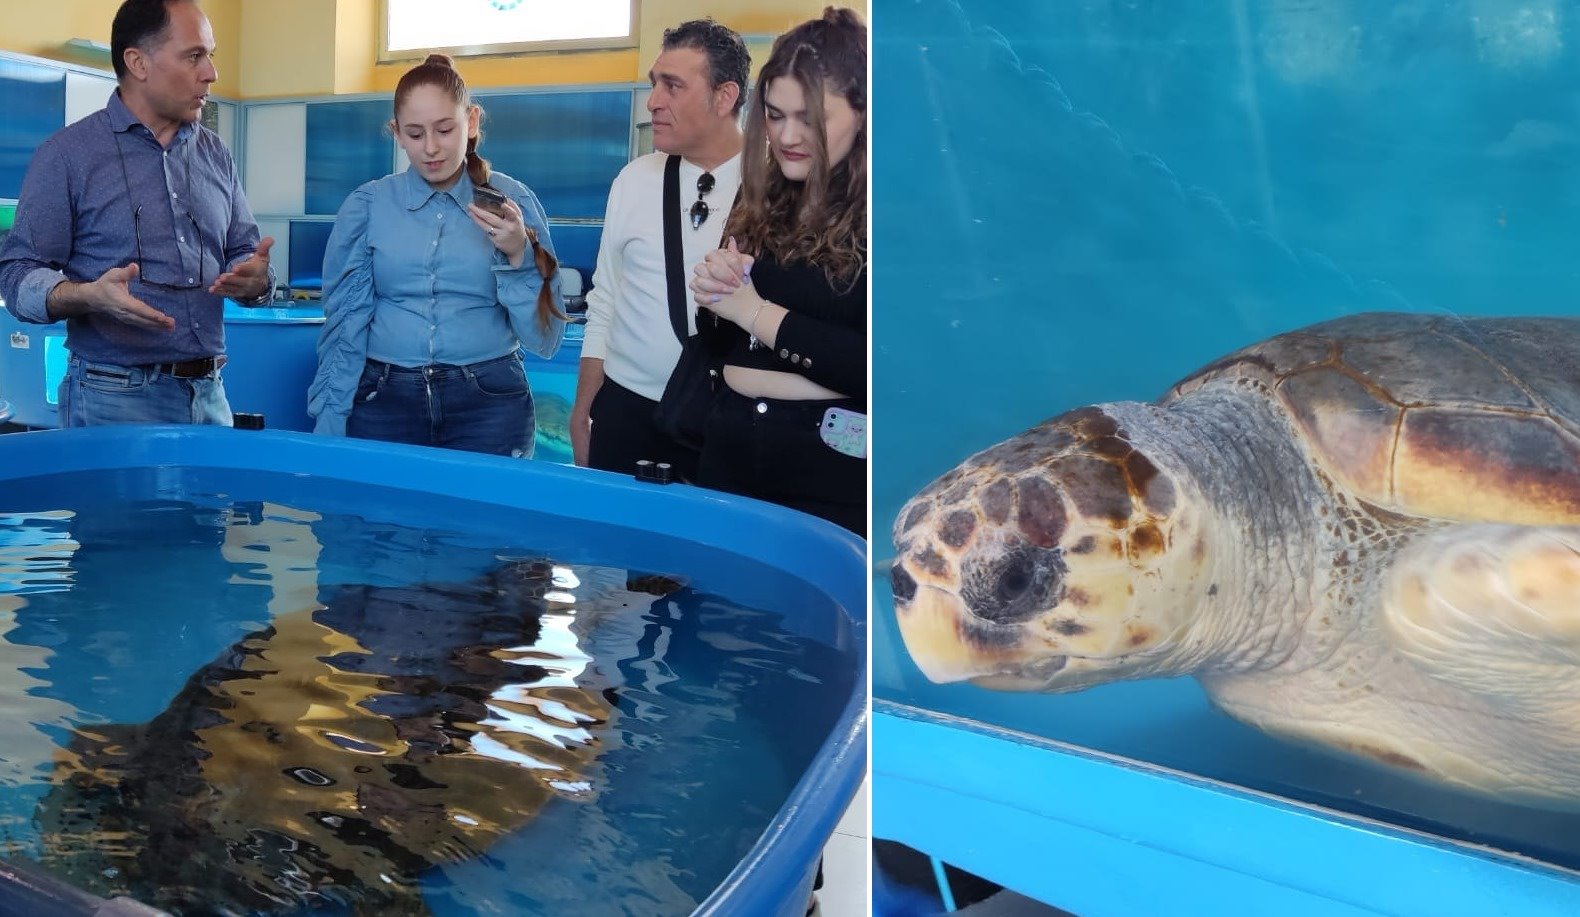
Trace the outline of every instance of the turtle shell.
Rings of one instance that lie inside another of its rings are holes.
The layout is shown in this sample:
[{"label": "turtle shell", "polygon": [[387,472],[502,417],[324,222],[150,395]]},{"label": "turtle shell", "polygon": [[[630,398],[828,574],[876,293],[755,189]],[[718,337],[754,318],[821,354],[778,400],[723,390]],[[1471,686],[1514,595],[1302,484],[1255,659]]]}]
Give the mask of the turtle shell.
[{"label": "turtle shell", "polygon": [[1272,338],[1211,363],[1174,387],[1162,400],[1165,404],[1217,381],[1253,383],[1282,402],[1314,465],[1359,499],[1397,513],[1461,521],[1489,521],[1531,524],[1580,523],[1580,318],[1469,318],[1439,315],[1373,313],[1345,317]]}]

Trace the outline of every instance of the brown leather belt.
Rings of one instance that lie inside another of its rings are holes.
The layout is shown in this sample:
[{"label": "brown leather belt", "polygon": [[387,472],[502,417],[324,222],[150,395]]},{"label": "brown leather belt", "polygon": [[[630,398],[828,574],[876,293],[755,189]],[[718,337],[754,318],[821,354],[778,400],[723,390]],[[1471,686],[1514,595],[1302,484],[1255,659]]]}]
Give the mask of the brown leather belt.
[{"label": "brown leather belt", "polygon": [[209,377],[226,364],[227,358],[223,354],[212,357],[201,358],[178,362],[154,364],[150,369],[177,378],[191,379]]}]

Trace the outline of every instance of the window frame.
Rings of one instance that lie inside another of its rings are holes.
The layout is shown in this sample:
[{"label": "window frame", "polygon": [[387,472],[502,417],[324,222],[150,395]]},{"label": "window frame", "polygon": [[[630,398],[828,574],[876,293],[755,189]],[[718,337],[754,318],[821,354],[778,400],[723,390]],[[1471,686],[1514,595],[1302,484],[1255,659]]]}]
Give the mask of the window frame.
[{"label": "window frame", "polygon": [[611,50],[629,50],[639,47],[640,10],[641,0],[626,0],[630,11],[628,33],[624,36],[596,38],[494,43],[454,46],[441,46],[396,50],[390,50],[390,0],[378,0],[378,63],[420,61],[431,53],[443,53],[455,57],[501,56]]}]

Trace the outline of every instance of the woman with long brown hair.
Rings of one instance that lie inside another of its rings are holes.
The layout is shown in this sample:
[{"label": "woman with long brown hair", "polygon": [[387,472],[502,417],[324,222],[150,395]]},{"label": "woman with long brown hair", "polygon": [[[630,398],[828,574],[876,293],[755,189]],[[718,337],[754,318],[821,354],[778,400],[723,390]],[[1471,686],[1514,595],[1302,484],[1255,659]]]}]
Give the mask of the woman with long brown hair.
[{"label": "woman with long brown hair", "polygon": [[565,325],[557,272],[544,211],[531,189],[492,168],[477,152],[482,115],[449,57],[435,53],[405,74],[397,85],[391,129],[410,160],[410,168],[360,186],[342,205],[326,250],[323,276],[326,322],[318,345],[319,369],[309,392],[309,411],[316,417],[316,432],[507,455],[530,456],[535,432],[533,403],[520,350],[551,357],[561,342]]},{"label": "woman with long brown hair", "polygon": [[726,226],[727,247],[710,253],[697,268],[691,285],[699,308],[698,331],[723,361],[724,385],[709,416],[698,474],[701,485],[767,500],[818,515],[865,536],[866,523],[867,185],[866,114],[867,28],[853,11],[829,7],[820,18],[801,24],[778,39],[761,71],[747,120],[741,194]]}]

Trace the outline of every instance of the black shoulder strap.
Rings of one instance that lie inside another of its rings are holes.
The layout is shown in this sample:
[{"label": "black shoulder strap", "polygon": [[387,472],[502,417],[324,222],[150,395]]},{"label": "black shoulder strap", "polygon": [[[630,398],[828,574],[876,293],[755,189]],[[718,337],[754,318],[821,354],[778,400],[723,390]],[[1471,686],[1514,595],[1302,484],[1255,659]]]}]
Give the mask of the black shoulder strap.
[{"label": "black shoulder strap", "polygon": [[681,237],[679,177],[680,155],[669,155],[665,168],[663,193],[665,258],[669,306],[672,326],[677,338],[683,345],[688,337],[685,278],[683,272],[683,249]]}]

